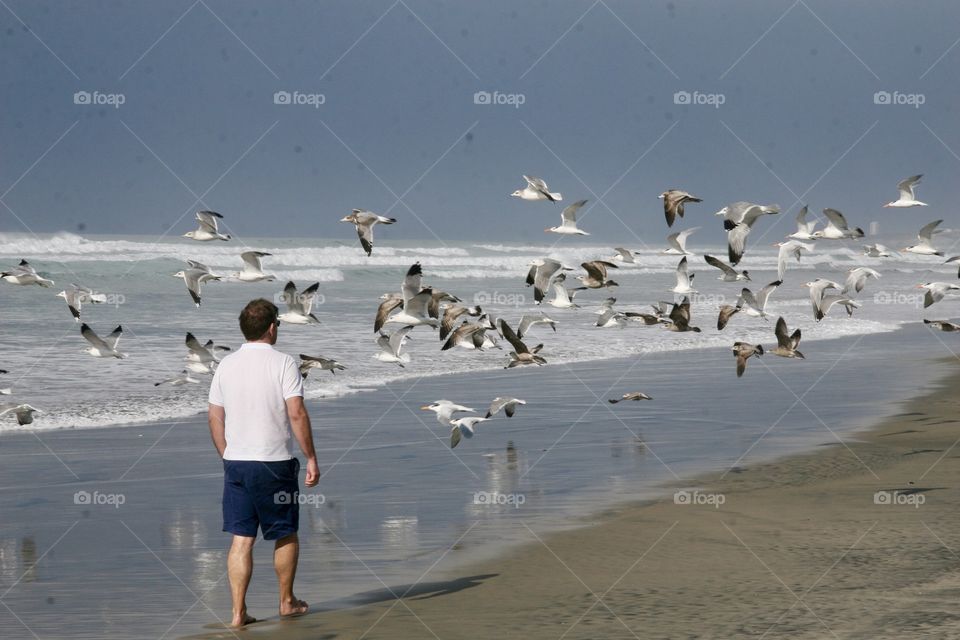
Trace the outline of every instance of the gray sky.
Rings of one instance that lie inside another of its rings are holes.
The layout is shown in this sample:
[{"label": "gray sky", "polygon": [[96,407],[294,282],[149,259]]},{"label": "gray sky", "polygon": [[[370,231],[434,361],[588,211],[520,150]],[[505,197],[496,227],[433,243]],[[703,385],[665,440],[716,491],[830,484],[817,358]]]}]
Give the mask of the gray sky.
[{"label": "gray sky", "polygon": [[[180,234],[192,228],[192,211],[206,207],[224,213],[229,230],[239,236],[300,236],[353,239],[353,230],[336,221],[355,206],[398,217],[389,237],[544,241],[543,228],[558,223],[560,206],[510,199],[525,173],[541,176],[568,201],[589,198],[582,225],[599,240],[633,238],[660,243],[666,231],[657,195],[668,187],[685,188],[706,200],[689,208],[685,225],[705,224],[704,241],[723,238],[713,211],[736,199],[782,205],[771,239],[790,231],[799,205],[837,208],[859,227],[878,219],[884,230],[912,230],[940,216],[956,227],[960,136],[957,124],[960,5],[951,0],[914,2],[805,0],[750,2],[435,2],[248,2],[233,0],[123,2],[6,0],[0,8],[0,81],[3,86],[0,231],[78,231],[83,233]],[[880,205],[896,197],[895,182],[916,172],[926,175],[917,195],[931,207],[886,211]],[[323,105],[274,104],[276,91],[323,94]],[[476,91],[522,94],[523,105],[473,103]],[[77,91],[106,94],[122,94],[122,106],[73,103]],[[695,100],[724,104],[675,104],[675,93],[686,91]],[[874,104],[878,90],[907,104]]]}]

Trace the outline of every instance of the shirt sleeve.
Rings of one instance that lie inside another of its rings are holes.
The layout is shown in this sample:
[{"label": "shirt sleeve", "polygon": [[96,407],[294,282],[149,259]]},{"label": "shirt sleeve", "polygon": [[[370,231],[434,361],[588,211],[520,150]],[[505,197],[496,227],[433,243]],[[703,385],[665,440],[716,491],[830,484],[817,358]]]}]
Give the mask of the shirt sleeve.
[{"label": "shirt sleeve", "polygon": [[292,357],[288,357],[283,369],[281,382],[284,400],[298,396],[303,396],[303,378],[295,361]]},{"label": "shirt sleeve", "polygon": [[224,406],[224,402],[220,384],[220,368],[218,367],[214,374],[210,387],[208,399],[208,403],[220,406]]}]

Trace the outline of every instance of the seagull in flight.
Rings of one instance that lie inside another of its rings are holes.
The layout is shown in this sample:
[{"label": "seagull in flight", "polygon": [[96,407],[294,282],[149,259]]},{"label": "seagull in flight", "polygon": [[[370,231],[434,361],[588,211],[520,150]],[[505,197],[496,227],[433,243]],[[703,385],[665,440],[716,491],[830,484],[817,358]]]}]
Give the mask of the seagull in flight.
[{"label": "seagull in flight", "polygon": [[703,201],[701,199],[681,190],[672,189],[662,193],[658,198],[663,200],[664,211],[665,217],[668,227],[672,227],[674,222],[677,217],[683,218],[684,214],[684,205],[687,203],[698,203]]},{"label": "seagull in flight", "polygon": [[545,181],[540,178],[524,175],[523,177],[528,184],[524,189],[514,191],[511,196],[520,198],[523,200],[531,201],[548,200],[552,202],[558,202],[562,200],[562,194],[549,192],[549,188]]},{"label": "seagull in flight", "polygon": [[232,236],[219,233],[218,228],[218,220],[223,219],[223,215],[214,211],[203,210],[196,212],[196,218],[198,222],[198,228],[182,235],[196,241],[206,242],[215,240],[230,241]]},{"label": "seagull in flight", "polygon": [[918,232],[918,240],[917,244],[904,248],[903,251],[920,255],[927,255],[944,256],[941,251],[933,247],[932,242],[933,235],[940,232],[935,228],[944,221],[940,219],[927,224]]},{"label": "seagull in flight", "polygon": [[347,222],[355,225],[362,249],[366,252],[367,256],[371,256],[373,249],[373,227],[377,224],[394,224],[397,219],[378,215],[367,210],[353,209],[351,213],[340,220],[340,222]]},{"label": "seagull in flight", "polygon": [[564,208],[561,214],[561,225],[547,228],[544,231],[566,235],[590,235],[589,233],[577,227],[576,217],[578,210],[586,204],[588,200],[580,200]]},{"label": "seagull in flight", "polygon": [[54,281],[40,276],[37,272],[25,259],[21,259],[20,263],[16,267],[0,272],[0,279],[10,283],[22,286],[33,285],[37,285],[46,288],[53,285]]},{"label": "seagull in flight", "polygon": [[83,349],[83,351],[95,357],[102,357],[100,358],[113,357],[119,359],[125,358],[126,354],[120,353],[117,349],[118,343],[122,333],[122,326],[117,326],[115,330],[105,338],[101,338],[85,323],[81,325],[81,335],[90,343],[90,347]]},{"label": "seagull in flight", "polygon": [[905,208],[917,206],[928,206],[926,203],[916,200],[915,193],[915,186],[920,183],[923,174],[918,174],[901,180],[897,186],[899,194],[897,200],[889,202],[883,205],[884,207]]}]

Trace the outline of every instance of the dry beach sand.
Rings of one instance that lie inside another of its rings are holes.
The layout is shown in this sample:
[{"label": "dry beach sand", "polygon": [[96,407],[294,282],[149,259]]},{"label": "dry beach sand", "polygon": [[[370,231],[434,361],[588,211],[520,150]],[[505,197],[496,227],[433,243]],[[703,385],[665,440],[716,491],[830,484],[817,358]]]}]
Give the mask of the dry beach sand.
[{"label": "dry beach sand", "polygon": [[[552,638],[960,638],[960,446],[960,397],[956,394],[960,373],[954,373],[927,395],[904,403],[900,412],[873,429],[839,441],[824,428],[825,444],[813,452],[699,479],[684,497],[701,504],[677,504],[673,496],[652,503],[628,506],[590,518],[581,528],[541,535],[530,527],[529,542],[497,558],[448,571],[441,560],[416,585],[394,585],[369,595],[364,605],[330,611],[319,611],[295,620],[268,620],[236,632],[238,638]],[[233,632],[209,632],[201,637],[234,637]],[[484,532],[470,529],[463,540]]]}]

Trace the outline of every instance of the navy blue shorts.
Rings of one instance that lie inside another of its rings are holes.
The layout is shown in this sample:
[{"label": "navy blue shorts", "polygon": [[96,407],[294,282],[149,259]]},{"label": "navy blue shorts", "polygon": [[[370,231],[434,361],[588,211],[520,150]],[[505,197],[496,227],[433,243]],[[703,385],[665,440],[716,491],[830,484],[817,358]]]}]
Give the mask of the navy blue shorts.
[{"label": "navy blue shorts", "polygon": [[265,540],[277,540],[297,532],[299,525],[299,496],[298,475],[301,465],[296,457],[289,460],[271,462],[224,460],[223,523],[223,531],[242,536],[256,537],[259,526]]}]

